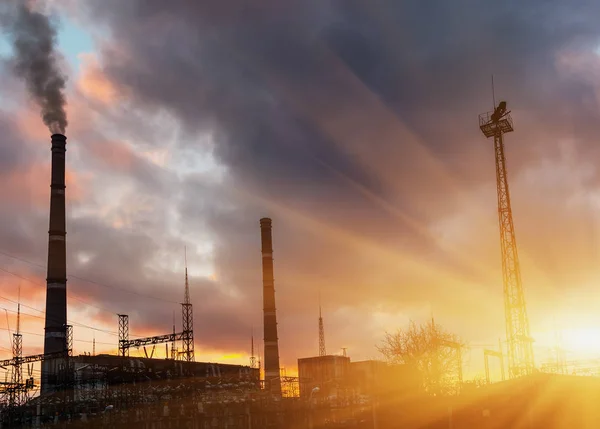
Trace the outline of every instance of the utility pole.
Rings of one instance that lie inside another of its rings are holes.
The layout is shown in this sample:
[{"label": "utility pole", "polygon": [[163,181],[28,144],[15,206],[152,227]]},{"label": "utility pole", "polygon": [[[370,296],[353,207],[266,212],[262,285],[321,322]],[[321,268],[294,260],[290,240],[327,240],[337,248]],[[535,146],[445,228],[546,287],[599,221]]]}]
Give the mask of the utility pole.
[{"label": "utility pole", "polygon": [[487,138],[493,137],[496,166],[498,209],[500,235],[506,327],[509,377],[514,378],[532,373],[534,369],[534,359],[528,319],[522,281],[513,221],[507,173],[503,135],[514,130],[510,112],[506,110],[506,102],[501,101],[493,112],[484,113],[479,115],[479,121],[480,129]]}]

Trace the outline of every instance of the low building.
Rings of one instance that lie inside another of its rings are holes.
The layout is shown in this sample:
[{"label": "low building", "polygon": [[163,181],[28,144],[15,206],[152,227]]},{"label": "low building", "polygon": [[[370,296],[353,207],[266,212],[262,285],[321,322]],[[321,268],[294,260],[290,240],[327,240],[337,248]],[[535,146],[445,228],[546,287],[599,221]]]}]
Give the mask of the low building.
[{"label": "low building", "polygon": [[318,391],[318,397],[325,397],[338,396],[341,390],[347,389],[350,364],[350,358],[345,356],[332,355],[304,358],[298,359],[298,371],[300,387],[300,398],[308,398]]},{"label": "low building", "polygon": [[386,362],[375,360],[367,360],[365,361],[351,362],[349,370],[350,382],[356,394],[371,396],[373,395],[382,396],[415,394],[419,392],[422,385],[418,370],[413,365],[399,364],[389,364]]},{"label": "low building", "polygon": [[230,390],[241,389],[247,391],[260,389],[259,370],[248,366],[203,362],[187,362],[168,359],[156,359],[132,357],[123,357],[112,355],[100,355],[94,356],[82,355],[71,358],[75,399],[80,400],[88,396],[95,396],[97,390],[104,390],[113,386],[124,385],[128,388],[141,387],[149,383],[155,386],[162,386],[167,390],[175,387],[179,390],[187,390],[180,385],[183,381],[187,387],[199,392]]}]

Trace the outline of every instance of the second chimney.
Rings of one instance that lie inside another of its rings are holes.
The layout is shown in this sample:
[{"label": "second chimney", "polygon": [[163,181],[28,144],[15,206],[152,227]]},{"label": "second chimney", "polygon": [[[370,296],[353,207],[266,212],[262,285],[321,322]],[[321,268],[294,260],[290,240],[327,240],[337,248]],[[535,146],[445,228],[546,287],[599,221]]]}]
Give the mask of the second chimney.
[{"label": "second chimney", "polygon": [[264,338],[264,362],[265,384],[267,389],[274,395],[280,397],[281,395],[281,386],[277,327],[273,266],[272,227],[272,222],[270,218],[260,218],[262,253],[263,288]]}]

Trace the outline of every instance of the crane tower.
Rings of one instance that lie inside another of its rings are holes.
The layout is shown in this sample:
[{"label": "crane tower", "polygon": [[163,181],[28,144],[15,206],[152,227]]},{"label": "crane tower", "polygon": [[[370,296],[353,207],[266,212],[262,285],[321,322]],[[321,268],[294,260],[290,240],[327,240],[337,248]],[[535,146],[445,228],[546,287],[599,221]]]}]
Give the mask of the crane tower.
[{"label": "crane tower", "polygon": [[498,210],[501,245],[501,252],[507,341],[508,345],[508,365],[510,378],[514,378],[532,373],[534,366],[534,361],[532,345],[533,339],[531,338],[522,283],[512,215],[504,149],[503,135],[514,130],[510,112],[506,110],[506,102],[501,101],[493,112],[484,113],[479,115],[479,121],[480,129],[487,138],[493,137],[495,154],[497,186]]}]

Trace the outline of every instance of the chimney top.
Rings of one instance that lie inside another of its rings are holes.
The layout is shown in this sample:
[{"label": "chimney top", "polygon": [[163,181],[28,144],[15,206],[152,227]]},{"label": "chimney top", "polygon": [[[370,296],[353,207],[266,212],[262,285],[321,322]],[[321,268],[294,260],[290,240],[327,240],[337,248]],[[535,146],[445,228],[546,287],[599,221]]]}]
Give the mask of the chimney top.
[{"label": "chimney top", "polygon": [[264,217],[266,218],[260,218],[260,225],[265,227],[267,226],[271,226],[272,220],[269,218]]},{"label": "chimney top", "polygon": [[59,141],[66,142],[66,136],[62,134],[52,134],[51,136],[51,140],[54,141]]}]

